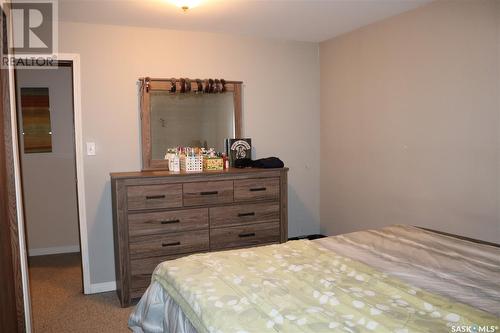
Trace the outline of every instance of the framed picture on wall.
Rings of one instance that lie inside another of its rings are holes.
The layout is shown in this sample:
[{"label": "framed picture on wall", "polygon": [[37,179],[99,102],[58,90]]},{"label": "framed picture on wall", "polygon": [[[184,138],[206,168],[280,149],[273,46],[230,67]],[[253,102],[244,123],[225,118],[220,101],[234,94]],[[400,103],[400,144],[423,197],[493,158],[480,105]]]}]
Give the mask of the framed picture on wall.
[{"label": "framed picture on wall", "polygon": [[49,88],[40,88],[20,88],[21,102],[22,124],[22,132],[24,147],[24,153],[45,153],[52,152],[52,137],[50,113],[49,92]]}]

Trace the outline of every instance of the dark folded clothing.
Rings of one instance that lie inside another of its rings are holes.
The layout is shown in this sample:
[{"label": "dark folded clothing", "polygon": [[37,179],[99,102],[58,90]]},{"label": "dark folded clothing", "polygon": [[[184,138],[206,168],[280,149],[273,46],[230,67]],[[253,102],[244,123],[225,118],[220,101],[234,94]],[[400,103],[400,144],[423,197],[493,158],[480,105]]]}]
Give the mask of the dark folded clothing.
[{"label": "dark folded clothing", "polygon": [[234,167],[238,168],[242,168],[251,167],[253,162],[251,159],[247,158],[240,158],[242,159],[238,159],[234,160]]},{"label": "dark folded clothing", "polygon": [[284,163],[279,158],[275,157],[269,157],[267,158],[259,159],[252,162],[252,167],[257,168],[282,168],[284,167]]},{"label": "dark folded clothing", "polygon": [[275,157],[269,157],[267,158],[260,159],[253,161],[250,159],[246,158],[238,159],[234,161],[234,167],[239,168],[253,167],[254,168],[283,168],[284,164],[279,158]]}]

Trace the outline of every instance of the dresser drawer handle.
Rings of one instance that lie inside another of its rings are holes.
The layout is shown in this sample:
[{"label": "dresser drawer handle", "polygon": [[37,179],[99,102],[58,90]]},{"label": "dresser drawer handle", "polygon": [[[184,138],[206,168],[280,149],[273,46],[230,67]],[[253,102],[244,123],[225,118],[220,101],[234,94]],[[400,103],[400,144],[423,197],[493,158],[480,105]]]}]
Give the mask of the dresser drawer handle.
[{"label": "dresser drawer handle", "polygon": [[163,220],[159,222],[162,224],[169,224],[180,223],[180,220],[178,219],[174,219],[170,220]]},{"label": "dresser drawer handle", "polygon": [[146,196],[147,201],[148,200],[159,199],[164,199],[165,197],[165,195],[153,195],[149,196]]},{"label": "dresser drawer handle", "polygon": [[178,240],[177,242],[166,243],[162,243],[162,247],[177,246],[181,244]]},{"label": "dresser drawer handle", "polygon": [[200,195],[217,195],[218,193],[218,191],[203,191],[205,192],[200,192]]},{"label": "dresser drawer handle", "polygon": [[238,216],[239,217],[251,216],[255,216],[255,212],[249,212],[247,213],[239,213]]},{"label": "dresser drawer handle", "polygon": [[265,187],[261,187],[257,188],[250,188],[250,191],[253,192],[262,191],[266,191],[267,188]]},{"label": "dresser drawer handle", "polygon": [[238,236],[241,238],[249,237],[253,237],[257,234],[253,233],[240,233]]}]

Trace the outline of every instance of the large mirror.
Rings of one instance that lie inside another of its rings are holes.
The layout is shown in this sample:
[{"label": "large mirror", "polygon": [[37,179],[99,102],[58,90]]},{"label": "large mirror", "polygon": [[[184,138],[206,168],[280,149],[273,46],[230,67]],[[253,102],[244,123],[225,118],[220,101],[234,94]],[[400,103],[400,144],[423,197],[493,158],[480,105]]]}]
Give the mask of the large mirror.
[{"label": "large mirror", "polygon": [[[160,79],[141,79],[141,95],[142,140],[143,158],[143,170],[166,169],[167,164],[164,159],[167,149],[179,146],[214,148],[218,151],[223,152],[225,139],[241,136],[241,82],[230,81],[226,85],[225,92],[217,93],[211,93],[197,92],[194,84],[191,91],[181,92],[177,88],[172,93],[172,81]],[[178,86],[179,82],[174,81]]]},{"label": "large mirror", "polygon": [[224,149],[224,139],[234,137],[234,97],[232,92],[217,94],[198,94],[194,93],[174,94],[163,91],[152,91],[150,98],[150,109],[151,115],[150,120],[152,159],[157,160],[163,159],[167,149],[179,146],[214,148],[221,153]]}]

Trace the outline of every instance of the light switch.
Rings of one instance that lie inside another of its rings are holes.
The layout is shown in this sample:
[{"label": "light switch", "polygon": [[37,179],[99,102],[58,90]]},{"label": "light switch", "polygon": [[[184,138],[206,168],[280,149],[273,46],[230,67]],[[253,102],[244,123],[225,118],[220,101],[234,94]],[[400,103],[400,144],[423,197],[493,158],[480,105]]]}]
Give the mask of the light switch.
[{"label": "light switch", "polygon": [[87,149],[87,154],[88,156],[92,156],[96,155],[96,147],[94,142],[88,142],[86,143]]}]

